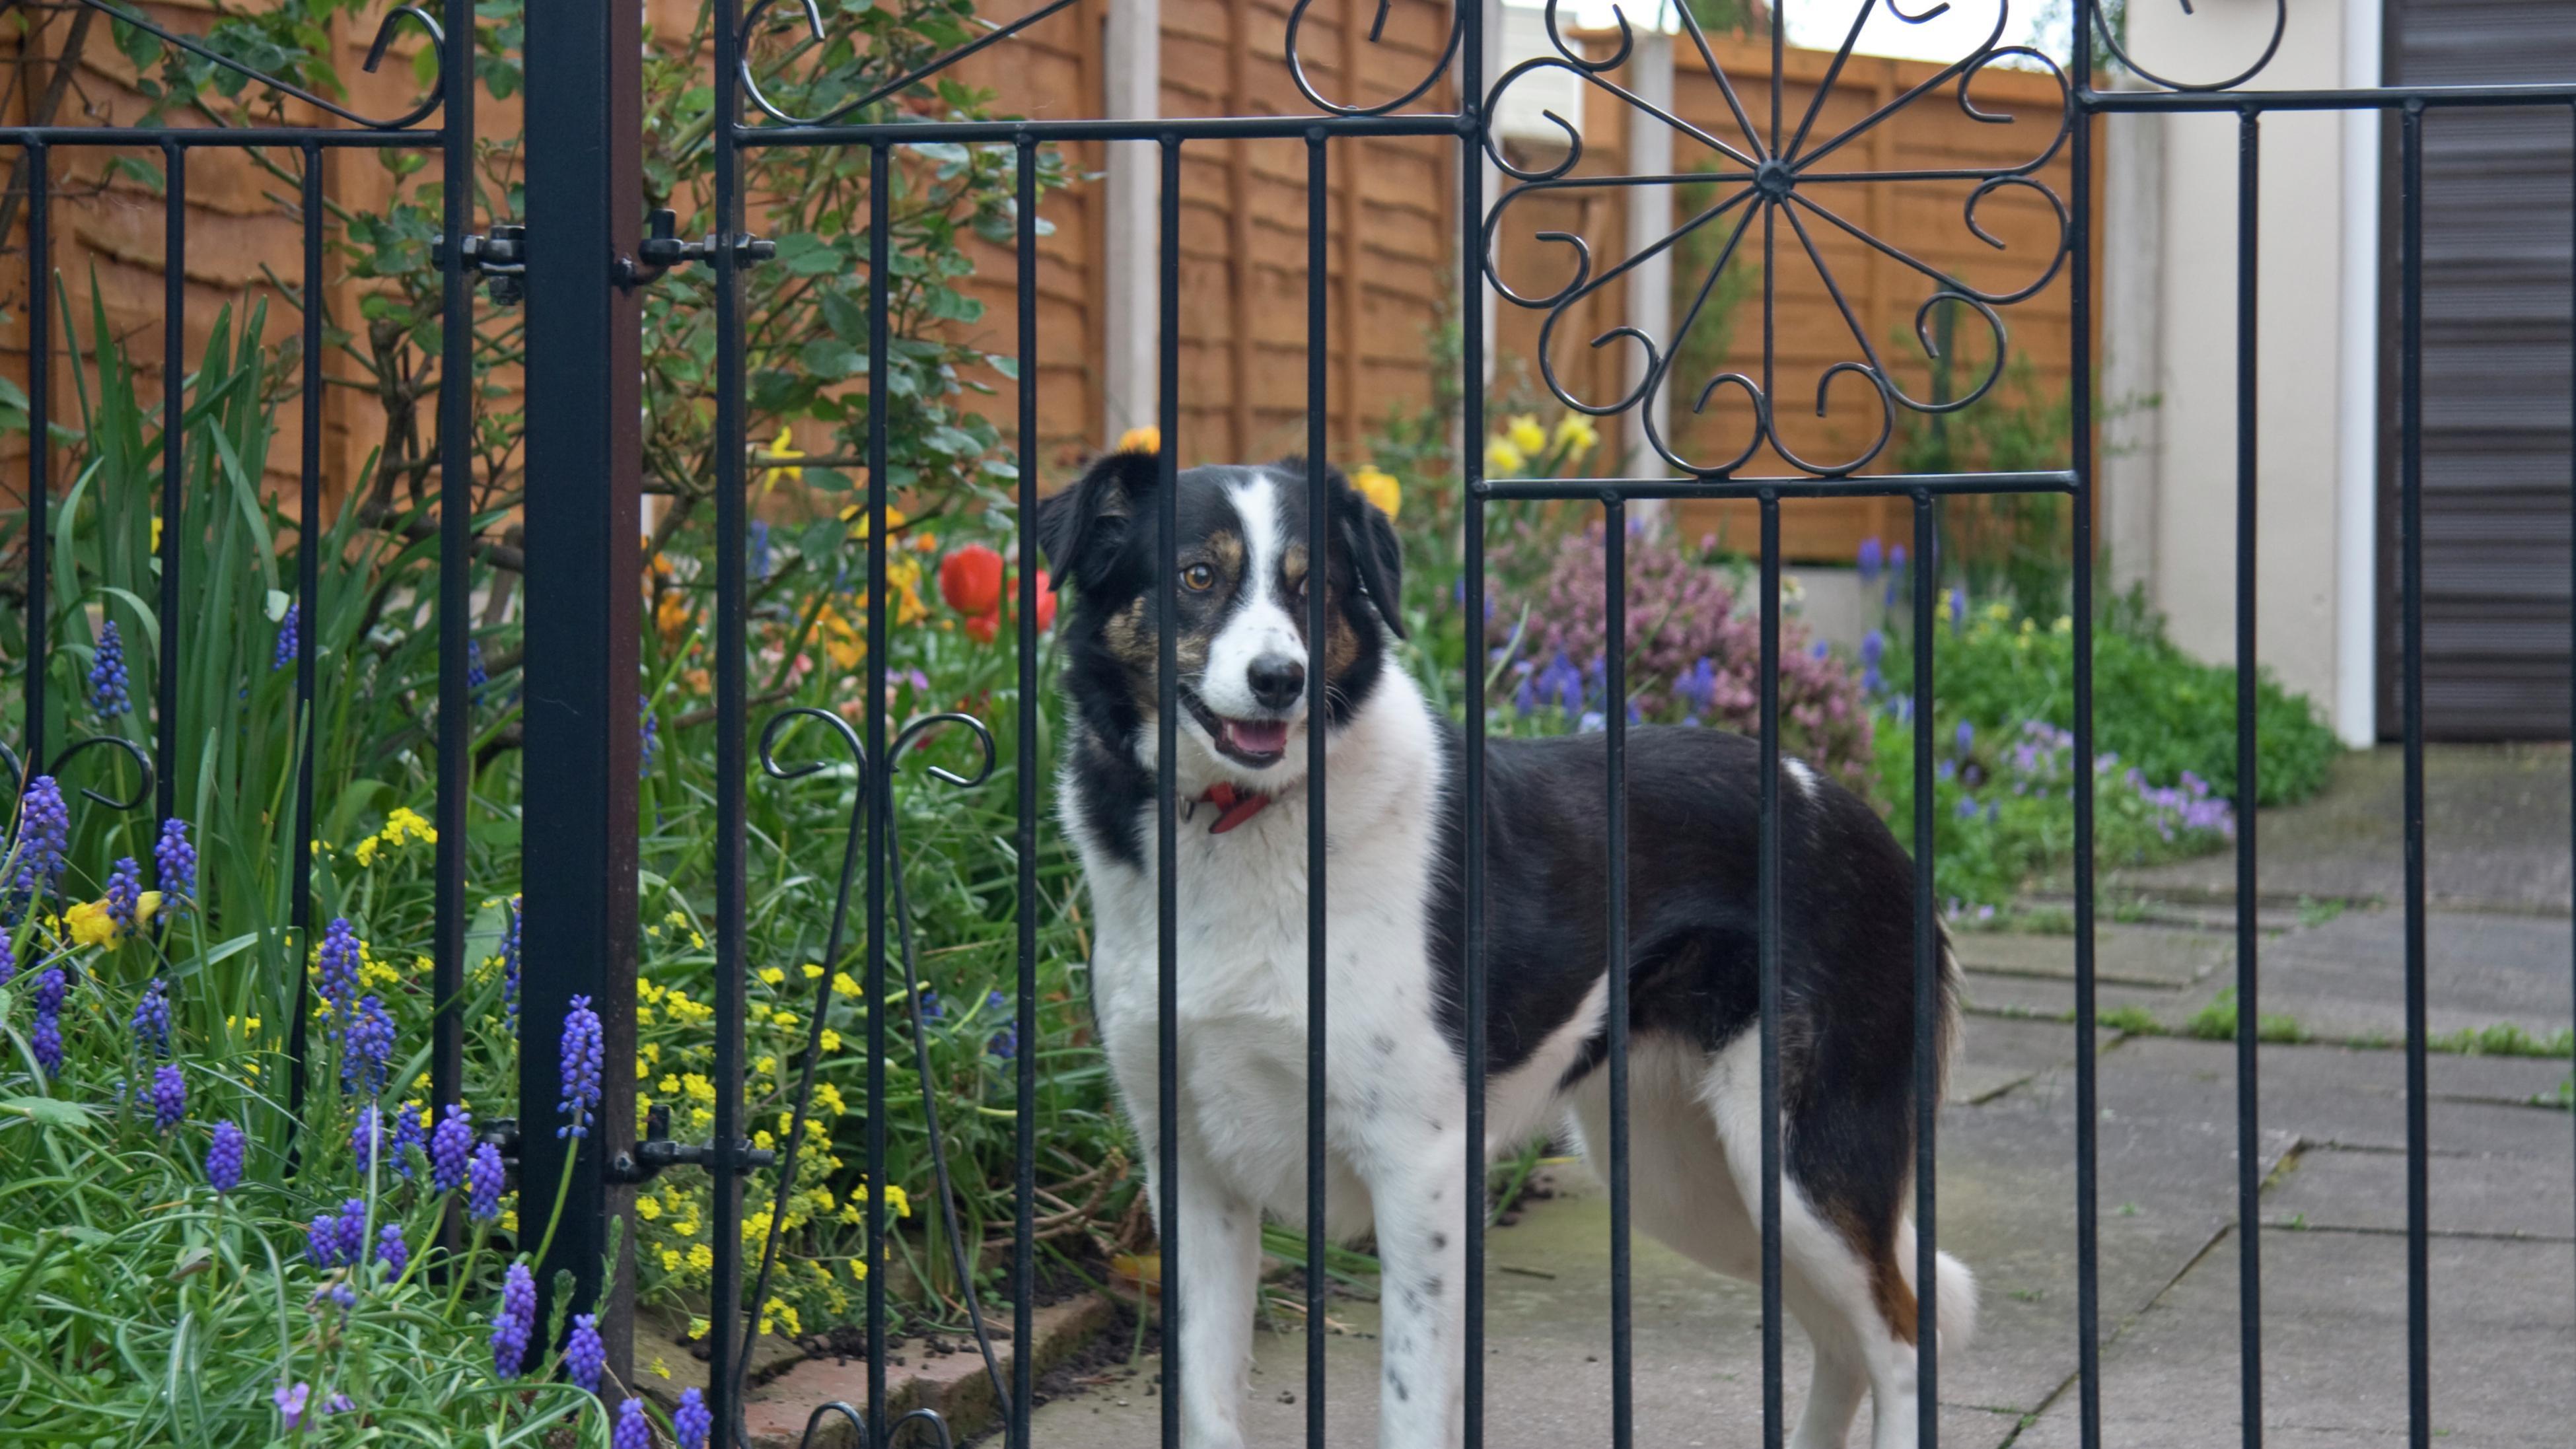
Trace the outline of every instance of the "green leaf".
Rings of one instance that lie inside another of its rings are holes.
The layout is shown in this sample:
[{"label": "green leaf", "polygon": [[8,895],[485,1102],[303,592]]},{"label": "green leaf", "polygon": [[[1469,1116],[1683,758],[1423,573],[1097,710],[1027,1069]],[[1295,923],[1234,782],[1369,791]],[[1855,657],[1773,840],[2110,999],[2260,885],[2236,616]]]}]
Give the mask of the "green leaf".
[{"label": "green leaf", "polygon": [[76,1128],[86,1125],[95,1114],[92,1109],[75,1102],[51,1097],[23,1095],[0,1100],[0,1112],[13,1113],[47,1127]]}]

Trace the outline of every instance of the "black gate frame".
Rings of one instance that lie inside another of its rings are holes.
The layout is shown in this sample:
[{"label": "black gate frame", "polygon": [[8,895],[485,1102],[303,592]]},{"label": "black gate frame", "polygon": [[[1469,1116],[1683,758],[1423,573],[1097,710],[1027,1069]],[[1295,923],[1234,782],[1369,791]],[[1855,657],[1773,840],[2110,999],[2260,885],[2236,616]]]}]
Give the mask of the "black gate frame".
[{"label": "black gate frame", "polygon": [[[646,239],[639,176],[641,9],[632,0],[545,0],[527,7],[528,215],[525,233],[476,234],[466,188],[450,187],[443,222],[444,376],[469,377],[474,284],[480,275],[525,275],[528,401],[525,1016],[555,1021],[585,994],[605,1024],[605,1060],[631,1056],[635,973],[639,310],[634,291],[667,265],[693,260],[716,268],[718,351],[718,955],[716,1140],[703,1153],[716,1193],[710,1348],[719,1444],[739,1415],[745,1356],[739,1175],[755,1158],[743,1134],[747,570],[741,268],[760,257],[745,229],[741,168],[748,153],[779,145],[868,149],[872,170],[872,276],[887,260],[885,186],[894,151],[936,141],[1009,145],[1018,153],[1019,356],[1035,352],[1035,147],[1069,140],[1154,145],[1161,169],[1159,548],[1174,548],[1179,207],[1182,148],[1232,138],[1304,142],[1309,160],[1309,545],[1322,549],[1329,145],[1365,137],[1444,137],[1456,144],[1460,249],[1484,257],[1508,192],[1488,211],[1486,162],[1503,165],[1484,70],[1486,10],[1456,6],[1442,60],[1405,96],[1373,105],[1337,104],[1317,93],[1296,63],[1302,0],[1289,20],[1288,58],[1315,115],[1292,117],[919,123],[869,119],[874,104],[1074,0],[1057,0],[825,117],[781,114],[751,86],[744,52],[772,1],[715,0],[716,236],[701,246]],[[2454,107],[2555,107],[2576,120],[2576,85],[2244,90],[2280,48],[2288,0],[2278,0],[2270,43],[2242,73],[2206,83],[2146,72],[2123,54],[2094,0],[2073,8],[2073,53],[2064,81],[2072,178],[2059,259],[2072,287],[2072,454],[2063,469],[2018,474],[1855,476],[1868,457],[1791,477],[1694,466],[1667,450],[1677,476],[1493,482],[1473,447],[1461,449],[1467,534],[1466,610],[1482,614],[1487,505],[1543,498],[1598,502],[1607,523],[1609,628],[1621,633],[1628,505],[1647,498],[1748,497],[1760,505],[1762,728],[1760,899],[1764,1445],[1782,1437],[1779,1062],[1779,510],[1784,499],[1901,496],[1913,504],[1915,557],[1930,559],[1937,499],[2024,492],[2071,499],[2075,758],[2093,758],[2093,118],[2113,113],[2234,113],[2239,119],[2236,553],[2239,1224],[2259,1221],[2255,737],[2256,207],[2262,120],[2270,112],[2373,109],[2399,118],[2398,513],[2404,764],[2410,1443],[2430,1449],[2425,825],[2422,716],[2422,133],[2427,112]],[[451,177],[469,174],[473,138],[473,0],[440,0],[443,29],[422,8],[387,13],[369,68],[405,17],[438,37],[441,78],[432,98],[404,117],[372,118],[259,76],[349,124],[255,129],[0,127],[26,161],[31,277],[49,275],[49,160],[57,147],[157,147],[168,173],[163,347],[169,377],[183,376],[186,158],[195,150],[291,148],[305,161],[303,282],[318,297],[322,151],[396,146],[440,153]],[[460,1072],[472,460],[464,448],[441,448],[434,1102],[455,1100]],[[530,1131],[519,1144],[523,1180],[552,1181],[574,1152],[576,1198],[537,1281],[566,1269],[598,1310],[612,1363],[628,1362],[631,1332],[631,1239],[613,1273],[601,1272],[609,1218],[623,1214],[636,1171],[631,1081],[606,1072],[600,1129],[583,1140]],[[2090,773],[2074,795],[2079,1427],[2087,1449],[2100,1444],[2094,826]],[[27,550],[31,656],[24,675],[24,760],[44,760],[51,299],[41,284],[31,307]],[[1917,1273],[1924,1326],[1936,1289],[1934,1028],[1937,923],[1929,868],[1917,871]],[[1615,1444],[1631,1444],[1624,973],[1610,971]],[[1175,660],[1163,631],[1158,830],[1163,1140],[1174,1153]],[[868,992],[885,1001],[889,887],[893,880],[888,722],[881,705],[865,722],[864,772]],[[1467,1018],[1484,1010],[1482,786],[1485,680],[1468,670],[1466,758]],[[1020,572],[1018,865],[1023,903],[1035,900],[1037,633],[1033,572]],[[1933,570],[1918,568],[1914,622],[1915,855],[1931,858]],[[1310,897],[1309,1252],[1321,1254],[1324,906]],[[1018,1056],[1016,1342],[1029,1343],[1034,1053]],[[2260,1232],[2241,1230],[2242,1443],[2261,1443]],[[1625,717],[1609,709],[1605,812],[1612,838],[1612,960],[1624,956]],[[1466,1445],[1482,1444],[1483,1215],[1467,1223]],[[871,287],[869,509],[884,506],[887,292]],[[1462,288],[1464,434],[1484,434],[1482,288],[1491,264]],[[882,701],[886,682],[883,528],[869,528],[869,698]],[[1037,499],[1035,369],[1017,379],[1019,504],[1025,518]],[[166,530],[160,554],[164,626],[160,678],[178,673],[180,529]],[[313,814],[311,751],[304,754],[296,807],[296,923],[308,935]],[[1794,144],[1747,167],[1747,218],[1796,188]],[[882,1181],[885,1023],[871,1011],[868,1169]],[[184,483],[180,388],[165,397],[163,506],[175,518]],[[559,1081],[556,1045],[544,1031],[522,1045],[521,1097],[542,1102]],[[1035,915],[1019,915],[1017,1029],[1035,1038]],[[1311,734],[1309,879],[1325,873],[1322,734]],[[299,477],[304,517],[320,516],[320,412],[307,408]],[[1938,1366],[1934,1335],[1919,1334],[1920,1438],[1937,1444]],[[886,1423],[882,1354],[871,1357],[867,1443],[884,1446],[920,1414]],[[176,713],[164,710],[153,754],[158,809],[172,814]],[[1320,1335],[1309,1335],[1307,1443],[1321,1449],[1326,1385]],[[1029,1446],[1029,1357],[1020,1355],[1005,1410],[1013,1449]],[[1480,1142],[1486,1055],[1481,1033],[1469,1033],[1469,1141]],[[108,0],[78,1],[219,63],[232,63]],[[2097,55],[2125,65],[2155,88],[2099,91],[2090,82]],[[1896,394],[1874,357],[1830,369],[1858,373],[1885,405],[1921,406]],[[444,438],[470,432],[470,389],[442,389]],[[297,702],[314,719],[315,666],[306,629],[297,652]],[[1991,42],[1942,74],[1964,82],[2014,49]],[[319,395],[318,308],[305,308],[307,395]],[[1323,590],[1312,592],[1309,679],[1322,678]],[[1462,100],[1448,113],[1407,108],[1447,76]],[[1739,380],[1768,434],[1768,314],[1765,377]],[[1937,278],[2001,331],[1989,297]],[[1775,13],[1771,136],[1781,133],[1777,58],[1784,42]],[[866,1310],[882,1340],[883,1275],[870,1275]],[[1174,1243],[1164,1234],[1167,1313],[1177,1317]],[[307,550],[297,597],[316,607],[316,556]],[[1179,1395],[1163,1395],[1163,1442],[1177,1443]],[[867,1206],[870,1253],[884,1241],[883,1198]],[[1560,45],[1563,65],[1587,75],[1605,68]],[[1612,651],[1607,682],[1624,697],[1625,661]],[[1309,1275],[1309,1314],[1319,1319],[1324,1277]],[[1481,1201],[1485,1163],[1460,1166]]]}]

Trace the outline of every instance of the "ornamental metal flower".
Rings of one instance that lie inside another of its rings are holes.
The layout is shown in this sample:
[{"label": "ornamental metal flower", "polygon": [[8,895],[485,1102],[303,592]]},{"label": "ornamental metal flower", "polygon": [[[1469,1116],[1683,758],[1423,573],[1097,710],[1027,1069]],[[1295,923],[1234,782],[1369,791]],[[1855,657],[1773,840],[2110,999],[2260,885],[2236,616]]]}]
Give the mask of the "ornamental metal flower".
[{"label": "ornamental metal flower", "polygon": [[432,1191],[443,1193],[454,1190],[465,1182],[475,1146],[471,1126],[471,1115],[459,1104],[451,1103],[431,1134],[429,1153]]},{"label": "ornamental metal flower", "polygon": [[567,1013],[559,1044],[562,1097],[558,1107],[570,1120],[556,1131],[558,1138],[582,1138],[587,1136],[592,1111],[602,1099],[601,1081],[604,1056],[602,1025],[587,996],[575,996]]},{"label": "ornamental metal flower", "polygon": [[163,895],[162,910],[173,913],[194,896],[197,885],[198,855],[188,837],[188,827],[182,819],[172,818],[164,821],[159,838],[154,848],[157,884]]},{"label": "ornamental metal flower", "polygon": [[496,1311],[490,1342],[493,1351],[496,1376],[502,1379],[515,1378],[521,1370],[533,1328],[536,1309],[536,1293],[531,1272],[526,1263],[513,1263],[508,1269],[499,1307]]},{"label": "ornamental metal flower", "polygon": [[114,619],[104,621],[97,641],[93,665],[88,675],[91,705],[99,715],[112,717],[130,711],[129,679],[120,632]]},{"label": "ornamental metal flower", "polygon": [[239,1186],[244,1170],[247,1145],[245,1136],[237,1124],[228,1119],[215,1123],[204,1161],[208,1183],[219,1194],[228,1194]]},{"label": "ornamental metal flower", "polygon": [[[1484,112],[1494,115],[1510,87],[1535,71],[1561,71],[1614,102],[1596,109],[1624,127],[1623,106],[1675,132],[1676,169],[1662,175],[1578,175],[1584,140],[1576,126],[1548,111],[1569,145],[1562,161],[1537,170],[1516,165],[1489,132],[1487,156],[1520,184],[1501,196],[1485,215],[1484,271],[1500,298],[1546,315],[1537,352],[1540,374],[1555,397],[1580,415],[1605,416],[1637,409],[1653,451],[1674,470],[1702,478],[1731,477],[1766,447],[1800,473],[1835,477],[1868,466],[1891,441],[1899,408],[1925,414],[1955,411],[1981,399],[2000,378],[2006,356],[1999,308],[2031,297],[2053,280],[2066,254],[2070,223],[2063,203],[2031,174],[2052,160],[2072,130],[2072,89],[2054,61],[2031,47],[2002,44],[2009,5],[1998,3],[1992,31],[1963,56],[1845,126],[1819,125],[1831,80],[1798,105],[1786,100],[1779,75],[1769,78],[1767,107],[1740,94],[1687,6],[1676,7],[1689,47],[1724,98],[1732,123],[1704,128],[1613,80],[1634,46],[1630,21],[1614,10],[1619,39],[1612,53],[1597,59],[1566,40],[1552,0],[1545,21],[1556,53],[1525,60],[1494,82]],[[2016,116],[1980,109],[1968,93],[1980,72],[2007,59],[2046,71],[2061,89],[2059,124],[2034,154],[2016,164],[1881,170],[1860,159],[1856,144],[1933,92],[1955,82],[1957,106],[1973,121],[2010,125]],[[1868,185],[1967,187],[1962,216],[1966,233],[2000,250],[2006,245],[1978,219],[1982,202],[1999,191],[2018,190],[2041,200],[2056,219],[2056,235],[2035,277],[2011,286],[1978,286],[1865,229],[1853,203]],[[1855,241],[1922,278],[1927,290],[1913,325],[1928,360],[1948,350],[1937,336],[1966,311],[1992,336],[1991,361],[1974,385],[1917,399],[1899,382],[1827,263],[1822,240]],[[1848,353],[1814,379],[1815,415],[1828,418],[1840,378],[1867,397],[1869,442],[1838,459],[1805,457],[1779,427],[1784,364],[1775,336],[1784,270],[1811,270],[1848,334]],[[1498,241],[1513,207],[1554,193],[1628,195],[1632,206],[1674,197],[1678,221],[1662,236],[1606,268],[1596,268],[1591,243],[1568,231],[1542,231],[1538,238],[1570,250],[1573,277],[1551,291],[1518,291],[1501,276]],[[1716,259],[1695,275],[1675,277],[1680,318],[1632,318],[1590,339],[1595,348],[1624,341],[1644,354],[1625,393],[1607,400],[1581,397],[1556,368],[1559,325],[1594,311],[1583,304],[1617,286],[1601,303],[1617,307],[1630,272],[1696,237],[1715,241]],[[1737,370],[1675,379],[1688,340],[1706,319],[1713,334],[1734,290],[1719,287],[1730,268],[1759,267],[1742,291],[1758,291],[1763,322],[1758,377]],[[1742,446],[1715,457],[1686,457],[1665,433],[1655,403],[1678,382],[1690,411],[1703,414],[1722,390],[1742,396],[1750,422],[1728,431]],[[1879,4],[1899,21],[1919,25],[1950,7],[1910,15],[1896,0],[1862,0],[1827,76],[1839,74]],[[1705,199],[1682,188],[1710,188]]]}]

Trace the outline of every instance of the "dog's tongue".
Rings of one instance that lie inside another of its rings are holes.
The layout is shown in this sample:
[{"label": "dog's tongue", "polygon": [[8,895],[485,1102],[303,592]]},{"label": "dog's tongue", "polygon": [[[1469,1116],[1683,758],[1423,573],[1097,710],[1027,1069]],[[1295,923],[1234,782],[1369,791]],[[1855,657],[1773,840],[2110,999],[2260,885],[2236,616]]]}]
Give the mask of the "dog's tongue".
[{"label": "dog's tongue", "polygon": [[1250,755],[1282,754],[1286,748],[1288,725],[1282,721],[1262,722],[1227,720],[1224,725],[1228,741],[1235,749]]}]

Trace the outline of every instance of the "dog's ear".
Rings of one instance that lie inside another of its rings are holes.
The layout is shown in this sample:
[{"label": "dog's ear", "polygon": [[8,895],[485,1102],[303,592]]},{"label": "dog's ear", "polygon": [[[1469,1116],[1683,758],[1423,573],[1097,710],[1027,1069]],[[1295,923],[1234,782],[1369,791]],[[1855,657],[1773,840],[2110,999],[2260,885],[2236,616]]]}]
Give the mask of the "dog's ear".
[{"label": "dog's ear", "polygon": [[1072,579],[1078,588],[1093,585],[1116,558],[1130,527],[1159,483],[1159,455],[1149,452],[1119,451],[1098,457],[1075,483],[1040,500],[1034,522],[1036,538],[1048,562],[1059,577]]},{"label": "dog's ear", "polygon": [[1343,546],[1353,558],[1362,593],[1367,595],[1388,628],[1400,639],[1409,636],[1403,618],[1401,548],[1389,516],[1353,486],[1338,468],[1327,469],[1336,522]]}]

